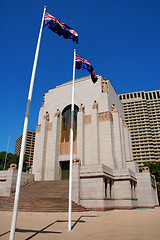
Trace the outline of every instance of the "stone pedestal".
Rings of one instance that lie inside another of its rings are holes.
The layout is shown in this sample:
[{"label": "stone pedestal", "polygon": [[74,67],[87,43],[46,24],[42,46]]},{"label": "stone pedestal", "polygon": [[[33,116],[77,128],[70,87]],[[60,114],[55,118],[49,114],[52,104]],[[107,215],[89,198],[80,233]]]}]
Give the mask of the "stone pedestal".
[{"label": "stone pedestal", "polygon": [[76,202],[76,203],[80,203],[80,163],[73,163],[72,179],[72,200]]},{"label": "stone pedestal", "polygon": [[150,172],[141,172],[136,174],[137,180],[137,186],[136,193],[138,200],[138,207],[152,207],[160,205],[158,203],[157,191],[155,179],[150,175]]},{"label": "stone pedestal", "polygon": [[[11,194],[11,193],[15,192],[17,180],[17,174],[18,172],[16,168],[10,168],[10,169],[2,171],[0,171],[0,196],[10,196]],[[23,172],[22,171],[21,183],[21,187],[26,185],[34,180],[34,175],[29,173]]]}]

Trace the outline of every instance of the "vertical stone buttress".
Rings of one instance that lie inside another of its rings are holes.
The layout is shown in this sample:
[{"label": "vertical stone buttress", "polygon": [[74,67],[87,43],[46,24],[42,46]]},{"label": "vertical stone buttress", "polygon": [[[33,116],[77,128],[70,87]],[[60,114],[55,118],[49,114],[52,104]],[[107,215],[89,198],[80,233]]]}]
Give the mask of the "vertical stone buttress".
[{"label": "vertical stone buttress", "polygon": [[92,107],[91,122],[91,140],[92,144],[91,148],[92,154],[91,152],[92,160],[92,164],[98,164],[100,163],[99,152],[99,117],[98,104],[95,99]]},{"label": "vertical stone buttress", "polygon": [[53,122],[49,123],[48,128],[48,136],[47,153],[45,171],[45,180],[58,180],[59,178],[59,163],[58,158],[60,151],[60,128],[61,130],[60,124],[61,114],[60,116],[60,111],[58,108],[53,119]]},{"label": "vertical stone buttress", "polygon": [[126,168],[126,144],[124,130],[124,126],[121,116],[120,117],[120,124],[121,138],[122,152],[122,164],[123,168]]},{"label": "vertical stone buttress", "polygon": [[115,158],[114,155],[114,151],[113,126],[113,118],[112,114],[108,111],[104,112],[99,113],[99,125],[100,143],[100,157],[101,163],[113,169],[116,168]]},{"label": "vertical stone buttress", "polygon": [[123,120],[124,132],[125,145],[126,159],[127,163],[128,161],[132,161],[132,155],[131,152],[132,154],[130,146],[130,141],[129,137],[130,137],[128,128],[124,121]]},{"label": "vertical stone buttress", "polygon": [[44,180],[45,169],[46,155],[47,137],[49,117],[49,115],[47,111],[42,120],[42,123],[37,126],[36,131],[36,137],[35,146],[34,159],[33,172],[35,175],[35,180],[37,181]]},{"label": "vertical stone buttress", "polygon": [[84,162],[84,146],[85,142],[83,141],[85,141],[84,136],[84,123],[85,111],[84,106],[85,105],[81,104],[77,117],[77,158],[80,159],[81,163],[81,165],[82,165],[86,164]]},{"label": "vertical stone buttress", "polygon": [[115,153],[115,157],[118,169],[120,169],[124,168],[123,155],[122,137],[121,125],[120,120],[121,120],[117,109],[113,106],[112,107],[113,122],[114,136]]},{"label": "vertical stone buttress", "polygon": [[133,153],[132,148],[131,135],[129,128],[128,131],[128,139],[130,152],[130,160],[133,161]]}]

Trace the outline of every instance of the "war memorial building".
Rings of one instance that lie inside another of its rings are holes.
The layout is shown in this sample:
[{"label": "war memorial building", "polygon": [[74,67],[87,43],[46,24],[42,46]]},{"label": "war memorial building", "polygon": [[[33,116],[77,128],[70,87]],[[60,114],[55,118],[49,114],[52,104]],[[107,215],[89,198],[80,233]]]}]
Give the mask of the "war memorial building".
[{"label": "war memorial building", "polygon": [[[96,84],[92,83],[90,76],[75,80],[75,91],[73,153],[73,182],[72,199],[76,202],[82,205],[93,209],[102,210],[118,208],[155,207],[158,203],[155,180],[147,170],[139,174],[138,167],[133,158],[130,132],[125,122],[123,106],[110,81],[98,76],[98,80]],[[68,179],[69,174],[70,144],[71,105],[72,80],[48,91],[48,93],[44,94],[42,106],[39,113],[38,124],[36,130],[35,148],[34,152],[33,171],[36,181],[59,180]]]}]

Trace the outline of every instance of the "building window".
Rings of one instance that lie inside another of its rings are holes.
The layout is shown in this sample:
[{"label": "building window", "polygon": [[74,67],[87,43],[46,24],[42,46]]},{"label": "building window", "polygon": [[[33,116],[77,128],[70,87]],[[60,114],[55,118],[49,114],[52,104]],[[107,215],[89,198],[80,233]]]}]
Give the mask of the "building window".
[{"label": "building window", "polygon": [[150,91],[149,95],[151,100],[152,100],[152,95]]},{"label": "building window", "polygon": [[149,100],[148,95],[148,93],[146,93],[146,100]]},{"label": "building window", "polygon": [[156,93],[154,91],[153,94],[154,99],[156,99]]},{"label": "building window", "polygon": [[[62,124],[61,141],[61,154],[69,154],[70,152],[70,137],[71,119],[71,105],[68,105],[62,112]],[[73,135],[73,153],[76,153],[77,151],[77,146],[76,148],[77,142],[77,114],[79,110],[78,106],[74,105],[74,118]]]},{"label": "building window", "polygon": [[158,91],[157,93],[157,97],[160,98],[160,93]]},{"label": "building window", "polygon": [[144,92],[142,92],[142,99],[145,99]]}]

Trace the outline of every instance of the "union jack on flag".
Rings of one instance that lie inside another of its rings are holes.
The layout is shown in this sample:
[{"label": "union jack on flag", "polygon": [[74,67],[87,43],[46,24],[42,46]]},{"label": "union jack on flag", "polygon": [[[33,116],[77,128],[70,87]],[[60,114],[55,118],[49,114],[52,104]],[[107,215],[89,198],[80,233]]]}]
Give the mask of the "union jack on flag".
[{"label": "union jack on flag", "polygon": [[84,69],[88,70],[91,74],[91,78],[93,83],[97,83],[96,82],[98,79],[92,66],[87,60],[83,58],[76,54],[76,68],[79,70]]},{"label": "union jack on flag", "polygon": [[44,24],[44,28],[48,28],[52,31],[59,35],[60,36],[64,37],[66,39],[71,39],[75,42],[78,43],[78,36],[77,32],[68,26],[64,23],[60,21],[48,13],[45,13]]},{"label": "union jack on flag", "polygon": [[90,65],[91,65],[87,60],[83,58],[76,54],[76,61],[79,62],[77,61],[82,61],[82,62],[87,64]]}]

